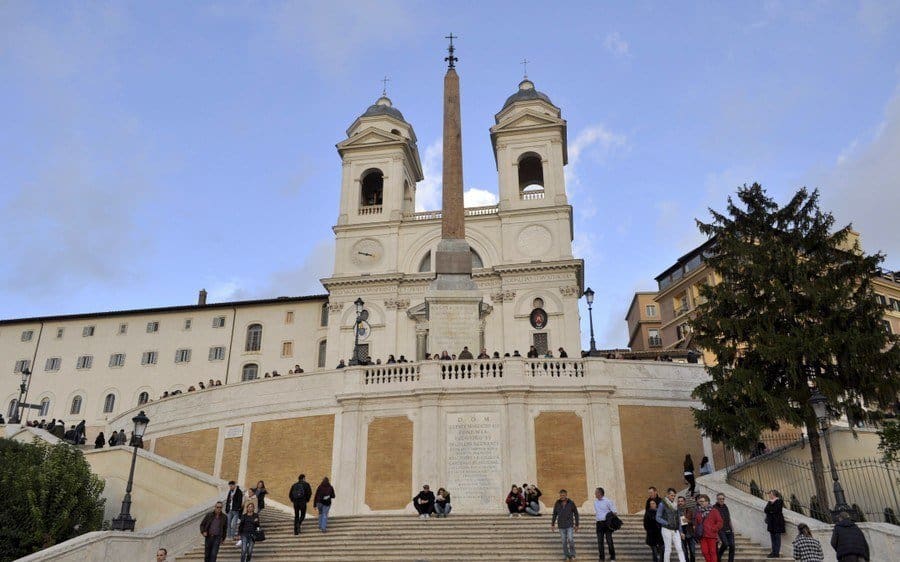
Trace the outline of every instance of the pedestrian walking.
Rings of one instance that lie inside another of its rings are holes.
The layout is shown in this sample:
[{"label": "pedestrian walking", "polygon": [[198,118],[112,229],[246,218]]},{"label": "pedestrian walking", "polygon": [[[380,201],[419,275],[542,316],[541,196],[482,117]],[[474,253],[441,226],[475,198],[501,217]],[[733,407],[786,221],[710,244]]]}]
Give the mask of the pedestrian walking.
[{"label": "pedestrian walking", "polygon": [[712,468],[708,456],[704,456],[701,460],[699,471],[700,476],[711,474],[712,472]]},{"label": "pedestrian walking", "polygon": [[228,519],[228,525],[227,538],[232,540],[237,532],[237,527],[242,514],[243,502],[243,493],[233,480],[228,482],[229,490],[224,503],[225,509]]},{"label": "pedestrian walking", "polygon": [[257,500],[258,507],[258,511],[260,514],[265,507],[265,497],[268,493],[263,480],[258,481],[256,488],[251,489]]},{"label": "pedestrian walking", "polygon": [[643,519],[643,524],[646,535],[645,543],[650,547],[652,555],[653,562],[659,562],[662,560],[663,540],[660,526],[656,519],[656,514],[658,507],[657,499],[650,498],[648,500]]},{"label": "pedestrian walking", "polygon": [[701,549],[705,562],[718,562],[716,547],[719,531],[721,530],[723,523],[719,510],[714,508],[710,504],[710,498],[705,494],[700,494],[697,498],[698,505],[696,514],[694,516],[694,529],[700,543]]},{"label": "pedestrian walking", "polygon": [[798,534],[792,543],[794,559],[800,562],[824,562],[824,554],[820,542],[814,538],[808,525],[801,523],[798,526]]},{"label": "pedestrian walking", "polygon": [[686,454],[683,464],[683,473],[685,481],[689,484],[688,494],[691,498],[695,495],[696,481],[694,473],[694,464],[690,454]]},{"label": "pedestrian walking", "polygon": [[604,547],[604,541],[608,545],[609,555],[611,561],[617,560],[613,540],[613,530],[610,525],[609,519],[616,514],[616,508],[614,503],[609,499],[605,497],[605,490],[601,487],[595,488],[595,498],[594,503],[596,532],[599,558],[602,562],[605,558]]},{"label": "pedestrian walking", "polygon": [[314,503],[316,509],[318,513],[318,525],[321,532],[327,532],[327,519],[333,499],[335,498],[335,491],[333,487],[330,483],[328,477],[324,477],[322,481],[315,492]]},{"label": "pedestrian walking", "polygon": [[551,531],[556,532],[558,522],[559,531],[562,541],[563,553],[565,560],[574,562],[576,558],[574,534],[579,528],[579,516],[577,508],[574,502],[568,498],[566,489],[561,489],[559,493],[559,498],[555,503],[552,515],[551,526]]},{"label": "pedestrian walking", "polygon": [[781,544],[781,535],[785,533],[785,520],[783,514],[784,503],[780,493],[776,490],[770,490],[768,493],[768,501],[764,509],[766,516],[765,520],[771,541],[771,551],[766,558],[780,558]]},{"label": "pedestrian walking", "polygon": [[682,530],[681,538],[682,542],[682,547],[685,554],[686,562],[696,562],[695,549],[695,545],[700,539],[695,536],[694,521],[695,510],[688,507],[684,496],[677,496],[677,503]]},{"label": "pedestrian walking", "polygon": [[722,556],[727,548],[728,552],[728,562],[734,562],[735,554],[735,544],[733,527],[729,509],[726,503],[726,495],[719,492],[715,506],[723,520],[723,526],[719,533],[719,539],[720,545],[718,549],[717,556],[719,562],[722,562]]},{"label": "pedestrian walking", "polygon": [[663,561],[669,561],[672,547],[674,545],[678,558],[679,562],[686,562],[682,548],[681,541],[681,536],[682,530],[676,500],[676,492],[674,488],[668,488],[667,492],[667,496],[663,498],[657,509],[656,520],[660,525],[664,548]]},{"label": "pedestrian walking", "polygon": [[201,534],[204,538],[204,562],[216,562],[219,549],[227,534],[227,516],[223,511],[223,504],[221,501],[216,503],[212,512],[206,514],[201,522],[200,527]]},{"label": "pedestrian walking", "polygon": [[830,545],[834,548],[838,562],[868,562],[870,558],[869,546],[862,532],[859,528],[852,520],[847,512],[841,512],[838,516],[838,520],[834,527]]},{"label": "pedestrian walking", "polygon": [[256,504],[251,502],[247,504],[238,526],[238,533],[240,537],[241,557],[241,562],[251,562],[254,547],[260,528],[259,516],[255,509]]},{"label": "pedestrian walking", "polygon": [[306,517],[307,505],[312,497],[312,492],[311,487],[305,480],[305,474],[300,474],[296,483],[292,485],[289,493],[289,497],[293,505],[294,511],[294,535],[300,535],[302,524]]}]

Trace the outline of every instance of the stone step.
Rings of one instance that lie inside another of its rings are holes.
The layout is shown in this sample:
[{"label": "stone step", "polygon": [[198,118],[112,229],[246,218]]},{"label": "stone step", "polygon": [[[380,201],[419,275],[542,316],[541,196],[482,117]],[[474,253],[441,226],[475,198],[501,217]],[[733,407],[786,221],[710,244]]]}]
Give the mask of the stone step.
[{"label": "stone step", "polygon": [[[255,546],[253,560],[257,562],[300,562],[311,561],[334,562],[416,562],[501,560],[509,562],[548,562],[562,559],[559,535],[549,530],[550,517],[532,517],[510,518],[498,515],[452,515],[446,518],[422,520],[413,515],[355,516],[330,518],[327,534],[317,530],[315,514],[304,522],[302,535],[293,536],[293,518],[288,514],[268,509],[261,517],[268,540]],[[646,561],[650,557],[640,516],[622,516],[624,527],[614,534],[618,560],[622,562]],[[582,560],[597,560],[597,549],[592,518],[586,518],[585,525],[575,536],[576,550]],[[768,549],[754,544],[744,537],[736,536],[737,562],[764,562]],[[222,545],[218,559],[224,562],[238,561],[241,553],[231,540]],[[203,560],[202,542],[198,536],[198,548],[176,559],[187,561]],[[697,558],[703,560],[697,547]]]}]

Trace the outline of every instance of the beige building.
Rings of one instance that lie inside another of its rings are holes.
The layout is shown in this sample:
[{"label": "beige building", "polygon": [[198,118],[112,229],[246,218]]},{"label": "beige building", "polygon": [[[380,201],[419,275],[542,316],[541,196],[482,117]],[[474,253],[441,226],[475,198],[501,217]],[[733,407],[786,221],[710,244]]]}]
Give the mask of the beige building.
[{"label": "beige building", "polygon": [[662,349],[661,322],[659,306],[655,299],[657,292],[637,292],[629,306],[625,319],[627,323],[629,337],[628,348],[633,351],[648,351]]}]

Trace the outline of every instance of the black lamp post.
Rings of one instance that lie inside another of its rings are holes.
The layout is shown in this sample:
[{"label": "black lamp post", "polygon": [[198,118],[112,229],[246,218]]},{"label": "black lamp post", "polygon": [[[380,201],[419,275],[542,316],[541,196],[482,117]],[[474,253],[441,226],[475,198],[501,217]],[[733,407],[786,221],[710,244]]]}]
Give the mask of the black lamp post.
[{"label": "black lamp post", "polygon": [[29,380],[32,373],[29,368],[26,367],[22,369],[21,374],[20,393],[11,417],[8,423],[13,424],[17,424],[21,423],[22,415],[22,410],[25,404],[25,401],[29,384]]},{"label": "black lamp post", "polygon": [[359,325],[362,320],[362,317],[364,302],[359,296],[354,302],[356,309],[356,317],[354,327],[354,346],[352,356],[349,362],[349,365],[359,365],[360,361],[359,356]]},{"label": "black lamp post", "polygon": [[143,410],[131,420],[134,422],[134,430],[132,442],[133,446],[133,455],[125,495],[122,502],[121,512],[112,522],[112,530],[134,531],[136,520],[131,516],[130,511],[132,501],[131,496],[138,444],[142,442],[142,438],[150,421],[145,414]]},{"label": "black lamp post", "polygon": [[592,306],[595,293],[589,286],[584,293],[589,310],[590,330],[590,343],[589,356],[596,356],[597,354],[596,344],[594,334],[594,329],[592,315]]},{"label": "black lamp post", "polygon": [[813,388],[813,392],[809,401],[813,409],[821,430],[825,444],[831,472],[831,476],[833,480],[833,491],[835,503],[831,511],[832,515],[832,521],[837,521],[837,515],[842,512],[847,512],[856,520],[854,510],[847,503],[843,489],[840,483],[838,474],[835,465],[828,432],[829,422],[829,416],[827,406],[827,399],[817,388]]}]

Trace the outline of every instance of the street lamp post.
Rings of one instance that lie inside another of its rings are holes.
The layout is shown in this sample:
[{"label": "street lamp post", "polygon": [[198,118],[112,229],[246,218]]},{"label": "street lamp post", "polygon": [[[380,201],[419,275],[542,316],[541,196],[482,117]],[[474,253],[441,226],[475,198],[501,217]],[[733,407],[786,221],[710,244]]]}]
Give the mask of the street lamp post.
[{"label": "street lamp post", "polygon": [[856,520],[854,510],[848,504],[846,500],[844,491],[840,483],[834,460],[828,432],[829,422],[829,416],[827,408],[827,399],[817,388],[813,388],[813,393],[809,400],[819,424],[825,444],[830,467],[831,475],[833,482],[833,491],[835,503],[831,511],[833,521],[837,521],[837,515],[842,512],[847,512]]},{"label": "street lamp post", "polygon": [[27,394],[29,380],[32,373],[28,367],[24,367],[21,372],[22,380],[21,378],[19,398],[16,402],[16,406],[9,421],[10,424],[17,424],[21,423],[22,417],[22,412]]},{"label": "street lamp post", "polygon": [[594,334],[594,329],[592,315],[592,306],[595,293],[589,286],[584,293],[589,310],[590,336],[590,343],[589,356],[596,356],[597,354],[596,344]]},{"label": "street lamp post", "polygon": [[131,496],[138,445],[141,442],[149,421],[143,410],[132,419],[134,426],[134,430],[132,442],[133,448],[133,455],[125,495],[122,502],[121,512],[112,522],[112,530],[134,531],[136,520],[131,516],[130,511],[132,501]]},{"label": "street lamp post", "polygon": [[359,325],[361,321],[364,304],[364,302],[359,296],[354,303],[356,307],[356,317],[354,327],[354,346],[352,356],[349,362],[349,365],[359,365],[360,361],[359,356]]}]

